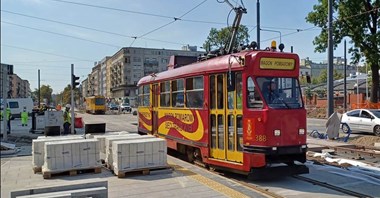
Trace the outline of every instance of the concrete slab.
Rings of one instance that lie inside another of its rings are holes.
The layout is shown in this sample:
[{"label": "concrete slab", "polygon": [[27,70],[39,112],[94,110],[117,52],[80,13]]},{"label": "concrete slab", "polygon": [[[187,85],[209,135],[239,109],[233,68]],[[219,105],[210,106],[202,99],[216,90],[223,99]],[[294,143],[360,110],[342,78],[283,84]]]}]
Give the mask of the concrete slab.
[{"label": "concrete slab", "polygon": [[[238,197],[248,197],[254,195],[257,197],[262,197],[255,192],[241,186],[241,185],[220,176],[214,175],[207,171],[187,163],[182,164],[180,160],[168,156],[170,162],[180,166],[186,165],[187,171],[191,170],[192,174],[188,175],[178,170],[162,172],[149,175],[137,175],[120,179],[115,176],[109,171],[104,168],[100,174],[82,174],[75,176],[64,176],[54,177],[48,180],[44,180],[41,174],[34,174],[32,169],[31,156],[25,156],[21,157],[1,158],[2,163],[1,168],[1,198],[10,197],[10,192],[22,189],[28,189],[39,188],[49,186],[60,186],[71,185],[81,183],[92,182],[96,180],[108,181],[108,189],[109,197],[169,197],[228,197],[235,193],[241,195]],[[239,187],[243,189],[246,191],[239,191]]]}]

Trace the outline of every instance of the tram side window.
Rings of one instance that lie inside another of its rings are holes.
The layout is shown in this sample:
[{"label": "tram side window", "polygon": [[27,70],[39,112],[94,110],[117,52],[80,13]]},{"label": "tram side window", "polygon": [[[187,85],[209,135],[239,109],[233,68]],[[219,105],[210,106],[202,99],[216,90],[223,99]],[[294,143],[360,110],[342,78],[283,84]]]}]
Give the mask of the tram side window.
[{"label": "tram side window", "polygon": [[210,77],[210,83],[209,81],[210,87],[210,109],[215,109],[216,105],[216,99],[215,101],[216,96],[215,89],[215,76],[213,75],[211,76]]},{"label": "tram side window", "polygon": [[218,75],[217,78],[217,109],[223,109],[224,107],[224,95],[225,91],[224,93],[223,82],[223,75]]},{"label": "tram side window", "polygon": [[170,81],[167,81],[160,84],[161,89],[160,98],[160,106],[163,107],[170,107]]},{"label": "tram side window", "polygon": [[172,81],[172,87],[171,85],[172,91],[172,106],[175,107],[184,107],[184,86],[183,79],[180,79]]},{"label": "tram side window", "polygon": [[143,86],[140,86],[138,89],[138,106],[143,106]]},{"label": "tram side window", "polygon": [[237,102],[236,108],[238,109],[242,109],[242,76],[241,72],[237,72],[239,73],[236,73],[235,83],[236,87],[236,104]]},{"label": "tram side window", "polygon": [[142,106],[150,106],[150,86],[148,85],[144,85],[143,88],[143,92],[142,99],[143,97],[142,101],[143,99],[142,103]]},{"label": "tram side window", "polygon": [[186,107],[195,108],[203,108],[204,98],[204,91],[203,93],[204,87],[203,78],[201,75],[200,77],[188,78],[186,80]]},{"label": "tram side window", "polygon": [[248,108],[263,108],[263,102],[259,94],[257,87],[256,87],[254,82],[252,78],[250,76],[247,80],[247,104]]}]

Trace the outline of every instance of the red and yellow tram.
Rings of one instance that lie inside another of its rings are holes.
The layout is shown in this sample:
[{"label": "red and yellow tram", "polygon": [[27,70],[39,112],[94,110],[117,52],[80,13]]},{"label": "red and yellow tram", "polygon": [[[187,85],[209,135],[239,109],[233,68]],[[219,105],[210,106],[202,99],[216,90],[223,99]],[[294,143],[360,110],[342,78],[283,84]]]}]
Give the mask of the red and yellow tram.
[{"label": "red and yellow tram", "polygon": [[187,155],[191,161],[198,161],[218,169],[223,169],[248,175],[252,179],[269,177],[281,175],[308,173],[307,167],[302,164],[306,161],[306,111],[303,103],[298,79],[299,75],[299,58],[296,54],[280,52],[273,50],[251,50],[217,57],[183,66],[177,68],[172,64],[167,71],[144,77],[138,82],[139,92],[139,103],[138,112],[139,120],[138,129],[141,134],[152,134],[167,139],[168,147]]}]

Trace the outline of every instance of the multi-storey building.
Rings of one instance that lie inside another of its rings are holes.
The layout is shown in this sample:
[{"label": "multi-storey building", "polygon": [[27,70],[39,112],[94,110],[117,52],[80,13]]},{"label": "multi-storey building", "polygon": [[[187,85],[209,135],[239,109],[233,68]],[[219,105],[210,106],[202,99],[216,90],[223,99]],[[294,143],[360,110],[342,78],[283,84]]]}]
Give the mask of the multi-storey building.
[{"label": "multi-storey building", "polygon": [[112,93],[112,97],[118,100],[123,100],[128,99],[131,105],[134,105],[136,100],[137,94],[136,95],[137,89],[136,85],[141,77],[155,73],[161,72],[167,70],[167,65],[169,62],[170,56],[174,55],[193,56],[198,56],[203,52],[197,52],[195,47],[187,47],[188,50],[176,50],[158,49],[144,48],[130,47],[126,47],[121,49],[110,58],[110,89]]},{"label": "multi-storey building", "polygon": [[82,95],[84,98],[89,96],[88,89],[88,78],[84,79],[81,83],[81,91]]},{"label": "multi-storey building", "polygon": [[[0,95],[2,99],[3,97],[3,89],[6,88],[7,92],[7,98],[23,98],[30,97],[31,93],[29,81],[25,80],[24,80],[18,76],[19,75],[13,73],[13,65],[3,64],[1,64],[0,73],[0,80],[1,84],[0,89]],[[7,83],[3,83],[3,77],[7,75]]]},{"label": "multi-storey building", "polygon": [[99,64],[100,64],[99,81],[99,95],[105,96],[106,97],[110,97],[108,96],[107,95],[107,67],[108,59],[111,57],[107,56],[101,60]]},{"label": "multi-storey building", "polygon": [[[300,60],[300,64],[301,66],[305,66],[304,69],[305,69],[304,72],[306,72],[306,67],[309,67],[310,69],[310,73],[311,77],[315,77],[313,78],[320,76],[320,75],[322,71],[327,69],[327,61],[323,61],[322,63],[315,63],[310,60],[307,57],[306,59],[302,59]],[[334,57],[333,64],[334,65],[333,68],[335,70],[339,73],[344,74],[344,59],[340,57]],[[354,74],[355,74],[357,69],[356,66],[348,65],[347,64],[346,71],[347,76]]]},{"label": "multi-storey building", "polygon": [[92,70],[91,74],[89,74],[88,79],[88,94],[89,96],[100,95],[100,89],[101,85],[99,79],[100,81],[100,70],[101,66],[99,63],[101,62],[97,63],[96,63]]},{"label": "multi-storey building", "polygon": [[[12,97],[8,94],[10,94],[9,89],[10,91],[10,85],[9,87],[10,81],[9,82],[10,75],[7,74],[12,74],[13,72],[13,65],[10,65],[1,63],[0,74],[0,85],[1,83],[0,90],[0,98],[4,98],[3,93],[4,88],[8,91],[7,98]],[[8,83],[3,84],[3,79],[4,75],[8,77],[7,78]]]}]

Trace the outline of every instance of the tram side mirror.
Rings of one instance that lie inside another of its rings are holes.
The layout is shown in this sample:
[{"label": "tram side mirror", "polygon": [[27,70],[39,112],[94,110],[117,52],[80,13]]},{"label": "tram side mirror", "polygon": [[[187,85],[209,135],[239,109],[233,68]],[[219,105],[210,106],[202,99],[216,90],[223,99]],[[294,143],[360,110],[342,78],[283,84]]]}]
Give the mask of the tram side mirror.
[{"label": "tram side mirror", "polygon": [[311,79],[310,75],[307,75],[306,77],[307,83],[311,84],[309,83],[311,83]]},{"label": "tram side mirror", "polygon": [[235,72],[227,72],[227,91],[230,92],[235,90]]}]

